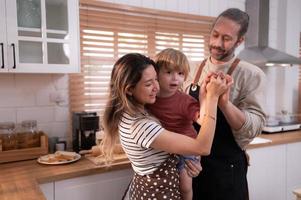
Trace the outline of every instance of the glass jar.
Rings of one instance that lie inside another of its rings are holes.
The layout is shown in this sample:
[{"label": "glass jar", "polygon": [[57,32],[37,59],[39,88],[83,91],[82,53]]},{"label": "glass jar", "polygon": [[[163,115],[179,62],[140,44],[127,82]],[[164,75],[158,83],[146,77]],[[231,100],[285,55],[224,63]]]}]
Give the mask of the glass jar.
[{"label": "glass jar", "polygon": [[0,125],[0,138],[2,142],[2,150],[5,151],[10,150],[17,149],[17,139],[16,135],[14,131],[15,127],[15,123],[13,122],[1,122]]},{"label": "glass jar", "polygon": [[35,120],[25,120],[23,121],[22,121],[19,128],[17,132],[18,136],[18,147],[19,149],[35,147],[39,147],[40,145],[40,135],[38,131],[37,130],[37,121]]}]

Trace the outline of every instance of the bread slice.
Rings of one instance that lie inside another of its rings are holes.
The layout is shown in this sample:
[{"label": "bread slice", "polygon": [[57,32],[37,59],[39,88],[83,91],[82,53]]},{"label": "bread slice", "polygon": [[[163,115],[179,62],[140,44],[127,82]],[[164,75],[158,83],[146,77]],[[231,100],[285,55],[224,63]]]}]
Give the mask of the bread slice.
[{"label": "bread slice", "polygon": [[58,161],[62,161],[66,160],[67,161],[74,160],[76,157],[76,153],[74,152],[60,151],[56,151],[54,155],[55,155],[55,157]]}]

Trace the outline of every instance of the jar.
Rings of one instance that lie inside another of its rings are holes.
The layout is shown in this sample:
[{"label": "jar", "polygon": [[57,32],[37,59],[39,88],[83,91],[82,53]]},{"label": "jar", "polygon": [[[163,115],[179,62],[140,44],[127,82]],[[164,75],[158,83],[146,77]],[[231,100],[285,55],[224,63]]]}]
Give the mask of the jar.
[{"label": "jar", "polygon": [[21,125],[18,131],[18,148],[20,149],[24,148],[39,147],[40,145],[40,135],[38,131],[37,130],[37,121],[35,120],[25,120],[21,122]]},{"label": "jar", "polygon": [[15,127],[15,123],[13,122],[1,122],[0,125],[0,138],[2,142],[2,150],[5,151],[10,150],[17,149],[17,139],[16,135],[14,131]]}]

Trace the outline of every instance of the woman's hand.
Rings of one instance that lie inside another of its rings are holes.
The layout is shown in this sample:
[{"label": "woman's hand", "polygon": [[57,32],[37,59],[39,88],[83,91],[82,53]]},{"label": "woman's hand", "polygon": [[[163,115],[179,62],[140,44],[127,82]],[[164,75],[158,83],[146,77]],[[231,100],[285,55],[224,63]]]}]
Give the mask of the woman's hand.
[{"label": "woman's hand", "polygon": [[194,177],[198,176],[201,171],[202,171],[202,167],[199,160],[198,161],[194,161],[190,160],[186,159],[188,160],[185,160],[185,168],[187,173],[190,177]]}]

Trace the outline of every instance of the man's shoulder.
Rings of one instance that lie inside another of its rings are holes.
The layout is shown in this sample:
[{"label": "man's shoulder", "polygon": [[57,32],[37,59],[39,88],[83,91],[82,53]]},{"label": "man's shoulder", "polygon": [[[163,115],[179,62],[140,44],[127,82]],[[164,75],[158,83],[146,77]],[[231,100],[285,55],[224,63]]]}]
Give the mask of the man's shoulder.
[{"label": "man's shoulder", "polygon": [[248,73],[257,74],[261,76],[265,76],[265,75],[262,69],[256,65],[253,64],[244,60],[240,60],[239,65],[238,63],[238,68],[240,68],[243,72]]}]

